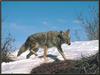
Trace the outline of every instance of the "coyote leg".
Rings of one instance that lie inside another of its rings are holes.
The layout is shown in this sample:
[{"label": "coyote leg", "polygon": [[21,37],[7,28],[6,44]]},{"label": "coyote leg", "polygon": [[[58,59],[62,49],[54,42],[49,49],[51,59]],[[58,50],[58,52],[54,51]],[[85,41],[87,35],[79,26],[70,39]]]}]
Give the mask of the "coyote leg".
[{"label": "coyote leg", "polygon": [[46,63],[47,61],[47,51],[48,49],[46,45],[44,48],[44,59]]},{"label": "coyote leg", "polygon": [[37,56],[36,52],[32,50],[30,51],[34,54],[36,55],[34,56]]},{"label": "coyote leg", "polygon": [[26,57],[27,59],[33,54],[30,50],[30,52]]},{"label": "coyote leg", "polygon": [[58,50],[60,54],[61,54],[64,59],[65,61],[66,59],[66,58],[60,46],[58,49]]},{"label": "coyote leg", "polygon": [[61,54],[64,59],[65,61],[66,59],[66,58],[64,54],[64,53],[59,50],[58,50],[60,54]]},{"label": "coyote leg", "polygon": [[30,48],[30,52],[27,56],[28,59],[31,55],[35,54],[33,55],[37,56],[36,52],[37,50],[37,48]]}]

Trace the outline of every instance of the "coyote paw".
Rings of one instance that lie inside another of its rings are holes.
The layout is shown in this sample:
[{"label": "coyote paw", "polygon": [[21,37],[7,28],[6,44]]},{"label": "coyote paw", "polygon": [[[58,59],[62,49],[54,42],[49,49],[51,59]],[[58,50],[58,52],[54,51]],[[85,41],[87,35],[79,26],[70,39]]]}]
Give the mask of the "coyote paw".
[{"label": "coyote paw", "polygon": [[27,55],[26,58],[28,59],[30,56],[31,55]]}]

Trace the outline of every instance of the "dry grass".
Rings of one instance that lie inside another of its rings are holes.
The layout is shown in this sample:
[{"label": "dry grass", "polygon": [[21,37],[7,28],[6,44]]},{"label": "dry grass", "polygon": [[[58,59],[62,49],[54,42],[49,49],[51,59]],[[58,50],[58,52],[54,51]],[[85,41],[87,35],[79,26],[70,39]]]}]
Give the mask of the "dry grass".
[{"label": "dry grass", "polygon": [[69,60],[65,61],[56,62],[56,61],[52,63],[45,63],[33,69],[32,68],[31,74],[99,74],[99,53],[97,53],[97,54],[87,58],[83,58],[82,60],[76,61]]}]

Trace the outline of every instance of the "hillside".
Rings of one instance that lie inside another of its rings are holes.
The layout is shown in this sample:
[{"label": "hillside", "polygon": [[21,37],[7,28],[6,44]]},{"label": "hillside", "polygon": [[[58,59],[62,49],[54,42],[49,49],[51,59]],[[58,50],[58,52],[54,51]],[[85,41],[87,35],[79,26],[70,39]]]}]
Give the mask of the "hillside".
[{"label": "hillside", "polygon": [[[16,57],[18,50],[15,51],[17,52],[12,53],[12,54],[11,56],[14,61],[13,62],[9,62],[7,63],[3,62],[1,65],[1,73],[4,74],[8,73],[11,74],[18,73],[22,74],[21,73],[25,74],[29,74],[32,70],[33,69],[39,66],[44,63],[43,54],[43,49],[40,48],[38,52],[37,51],[38,56],[34,57],[34,55],[33,55],[28,59],[26,59],[26,55],[30,52],[28,50],[21,55],[22,56]],[[62,44],[62,48],[65,54],[67,59],[70,60],[79,60],[83,57],[89,57],[96,54],[97,53],[99,48],[98,43],[99,45],[98,40],[93,40],[91,41],[80,41],[72,42],[70,46],[66,45],[67,44]],[[49,59],[48,63],[51,62],[57,62],[63,60],[62,56],[61,56],[55,47],[51,48],[49,48],[48,51],[48,61]]]}]

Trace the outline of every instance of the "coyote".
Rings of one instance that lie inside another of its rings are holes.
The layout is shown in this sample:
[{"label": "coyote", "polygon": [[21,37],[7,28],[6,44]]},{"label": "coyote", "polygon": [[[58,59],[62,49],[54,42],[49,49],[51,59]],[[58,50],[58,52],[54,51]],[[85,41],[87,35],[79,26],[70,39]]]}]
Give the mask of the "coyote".
[{"label": "coyote", "polygon": [[57,48],[59,52],[62,56],[64,59],[65,61],[66,59],[66,58],[61,47],[61,44],[65,43],[69,45],[71,44],[70,41],[70,34],[69,36],[70,30],[68,30],[64,32],[62,31],[59,32],[55,31],[43,32],[30,35],[27,39],[25,43],[20,47],[22,48],[20,48],[18,53],[17,56],[19,56],[24,52],[29,49],[30,51],[30,52],[27,56],[28,59],[32,54],[35,54],[37,56],[36,52],[37,52],[39,47],[44,48],[44,60],[47,61],[47,57],[46,59],[48,48],[55,46],[53,47],[57,47]]}]

